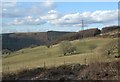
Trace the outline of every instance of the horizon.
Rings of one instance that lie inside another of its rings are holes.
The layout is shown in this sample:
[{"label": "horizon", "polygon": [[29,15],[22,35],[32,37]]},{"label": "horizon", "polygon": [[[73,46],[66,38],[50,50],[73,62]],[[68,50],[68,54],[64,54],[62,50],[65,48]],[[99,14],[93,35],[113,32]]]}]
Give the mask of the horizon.
[{"label": "horizon", "polygon": [[64,31],[73,32],[77,32],[81,30],[81,20],[84,20],[84,29],[97,28],[102,29],[103,27],[110,26],[118,26],[118,19],[117,21],[118,15],[118,3],[116,2],[52,2],[49,0],[48,0],[44,2],[5,2],[1,4],[3,4],[2,13],[2,19],[0,19],[1,22],[2,20],[2,33],[10,33],[29,32],[40,32],[55,31]]},{"label": "horizon", "polygon": [[[42,33],[47,32],[79,32],[84,30],[75,31],[60,31],[54,30],[50,30],[48,31],[39,31],[35,32],[37,31],[33,32],[35,31],[29,32],[15,32],[11,33],[13,32],[9,33],[0,33],[1,34],[10,34],[23,33],[38,33],[42,32],[40,33],[44,32]],[[103,27],[101,28],[93,28],[83,29],[85,30],[96,29],[102,30],[102,28],[106,28],[107,27]],[[113,26],[107,26],[109,27],[107,28],[111,27]],[[114,26],[115,26],[114,24],[113,27]],[[117,26],[118,25],[116,25],[116,26]]]}]

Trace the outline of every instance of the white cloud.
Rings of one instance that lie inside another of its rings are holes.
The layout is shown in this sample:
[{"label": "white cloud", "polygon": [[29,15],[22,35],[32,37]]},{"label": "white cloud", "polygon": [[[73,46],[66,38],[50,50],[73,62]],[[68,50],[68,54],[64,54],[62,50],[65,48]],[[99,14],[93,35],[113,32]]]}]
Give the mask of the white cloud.
[{"label": "white cloud", "polygon": [[[53,24],[57,26],[81,26],[81,20],[84,20],[85,22],[85,24],[89,24],[102,23],[108,23],[112,21],[117,21],[118,15],[118,10],[104,10],[106,11],[101,11],[87,12],[79,13],[67,14],[57,19],[55,19],[50,21],[52,25]],[[46,18],[48,18],[47,15]]]},{"label": "white cloud", "polygon": [[92,19],[96,21],[97,22],[106,22],[114,20],[117,20],[118,16],[118,10],[107,10],[105,11],[96,11],[91,14]]},{"label": "white cloud", "polygon": [[89,12],[78,13],[80,12],[76,13],[74,13],[62,15],[56,11],[55,10],[51,10],[46,14],[41,16],[41,15],[35,17],[30,15],[27,16],[23,18],[19,19],[15,19],[11,24],[18,25],[24,24],[29,25],[38,25],[45,24],[47,22],[53,25],[58,26],[73,26],[77,27],[78,25],[80,28],[81,24],[81,20],[84,20],[85,27],[86,26],[93,24],[109,24],[114,22],[112,21],[117,21],[118,15],[118,10],[105,10],[101,11],[103,10],[99,11]]},{"label": "white cloud", "polygon": [[3,11],[7,11],[8,10],[4,8]]},{"label": "white cloud", "polygon": [[2,2],[4,1],[0,2],[0,15],[2,15],[2,12],[5,12],[9,9],[15,7],[16,3],[16,1],[15,0],[11,0],[11,2]]},{"label": "white cloud", "polygon": [[48,14],[40,17],[43,18],[41,19],[48,21],[54,20],[59,18],[60,16],[57,11],[53,10],[49,10],[51,11],[48,11]]},{"label": "white cloud", "polygon": [[11,2],[2,2],[2,3],[1,7],[6,8],[14,7],[16,4],[16,0],[11,0]]},{"label": "white cloud", "polygon": [[54,10],[50,10],[49,12],[48,10],[48,14],[56,14],[58,12]]},{"label": "white cloud", "polygon": [[24,21],[20,20],[19,20],[16,18],[13,23],[15,25],[23,24]]},{"label": "white cloud", "polygon": [[[53,1],[52,0],[48,0],[43,2],[37,2],[39,3],[35,2],[30,2],[30,6],[31,5],[28,10],[25,6],[25,9],[24,7],[18,7],[18,5],[21,6],[20,5],[24,3],[25,2],[20,2],[20,3],[15,1],[9,2],[2,2],[1,9],[3,9],[2,16],[3,17],[7,17],[11,18],[22,17],[30,15],[36,15],[36,16],[40,15],[44,15],[45,14],[50,10],[55,8],[55,5]],[[27,4],[29,4],[28,2]]]},{"label": "white cloud", "polygon": [[54,4],[53,0],[46,0],[43,2],[43,6],[49,7],[48,8],[53,6]]},{"label": "white cloud", "polygon": [[33,15],[33,14],[39,16],[37,15],[42,15],[40,16],[44,15],[49,11],[53,9],[55,9],[55,7],[56,7],[54,2],[51,0],[45,0],[45,1],[37,3],[36,2],[34,3],[33,4],[30,9],[29,9],[27,13]]},{"label": "white cloud", "polygon": [[22,19],[17,19],[17,18],[12,22],[10,23],[13,25],[40,25],[45,23],[45,21],[40,18],[33,18],[32,16],[28,16]]}]

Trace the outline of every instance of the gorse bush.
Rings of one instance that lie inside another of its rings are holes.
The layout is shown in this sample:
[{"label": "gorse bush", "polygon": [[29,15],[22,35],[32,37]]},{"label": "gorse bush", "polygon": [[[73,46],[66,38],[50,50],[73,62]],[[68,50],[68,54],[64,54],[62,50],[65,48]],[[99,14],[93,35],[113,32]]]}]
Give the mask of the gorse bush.
[{"label": "gorse bush", "polygon": [[120,56],[118,52],[119,51],[118,40],[119,39],[115,39],[111,41],[102,47],[100,50],[104,56],[105,55],[111,57],[119,57]]},{"label": "gorse bush", "polygon": [[72,54],[76,51],[76,47],[72,45],[73,44],[69,42],[71,41],[62,41],[60,44],[60,48],[62,52],[64,55],[68,55]]}]

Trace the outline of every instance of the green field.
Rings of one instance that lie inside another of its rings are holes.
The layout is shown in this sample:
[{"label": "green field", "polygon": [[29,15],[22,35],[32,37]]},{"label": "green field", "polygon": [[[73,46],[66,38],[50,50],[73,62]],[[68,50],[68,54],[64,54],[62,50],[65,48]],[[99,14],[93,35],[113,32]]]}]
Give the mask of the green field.
[{"label": "green field", "polygon": [[[31,69],[32,68],[43,67],[44,65],[48,67],[57,66],[64,64],[75,63],[85,64],[86,62],[86,64],[98,61],[104,62],[106,61],[110,61],[116,59],[109,58],[101,54],[102,53],[98,50],[100,49],[106,44],[114,39],[108,38],[85,38],[87,39],[77,40],[71,41],[72,44],[76,46],[77,50],[76,51],[77,53],[70,56],[64,56],[61,51],[60,49],[60,45],[58,44],[54,45],[49,48],[48,48],[45,46],[41,46],[33,48],[28,48],[22,49],[18,51],[14,52],[10,55],[7,55],[7,54],[3,56],[3,62],[2,60],[3,68],[3,72],[16,72],[23,69],[29,69],[27,68]],[[95,49],[91,51],[89,48],[90,44],[91,46],[92,44],[96,45],[96,47]]]}]

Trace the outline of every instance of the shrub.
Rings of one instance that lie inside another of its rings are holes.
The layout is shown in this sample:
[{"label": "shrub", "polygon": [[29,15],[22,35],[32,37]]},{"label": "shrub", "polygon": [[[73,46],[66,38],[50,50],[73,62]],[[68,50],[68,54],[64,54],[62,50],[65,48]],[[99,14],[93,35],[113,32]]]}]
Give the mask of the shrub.
[{"label": "shrub", "polygon": [[33,44],[29,46],[31,47],[29,48],[33,48],[38,46]]},{"label": "shrub", "polygon": [[2,54],[9,54],[10,56],[11,51],[7,49],[3,49],[2,52]]},{"label": "shrub", "polygon": [[48,42],[46,45],[47,48],[50,48],[52,45],[52,43]]},{"label": "shrub", "polygon": [[60,44],[60,46],[61,50],[64,55],[72,54],[76,51],[76,47],[72,45],[69,41],[62,41]]},{"label": "shrub", "polygon": [[119,49],[120,51],[118,43],[118,39],[114,40],[113,40],[108,43],[101,48],[100,50],[102,54],[110,57],[120,57],[120,54],[118,53]]}]

